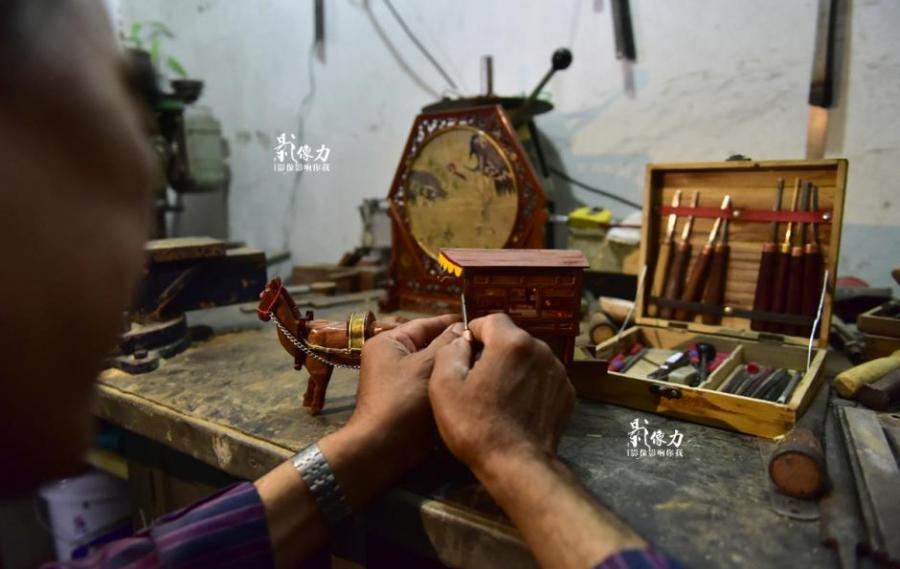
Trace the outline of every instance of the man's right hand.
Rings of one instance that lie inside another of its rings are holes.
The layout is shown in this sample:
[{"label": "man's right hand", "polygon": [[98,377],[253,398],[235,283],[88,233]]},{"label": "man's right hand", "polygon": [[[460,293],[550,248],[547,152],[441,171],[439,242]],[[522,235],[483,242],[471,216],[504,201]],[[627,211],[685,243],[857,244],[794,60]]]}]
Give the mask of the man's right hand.
[{"label": "man's right hand", "polygon": [[504,314],[496,314],[473,320],[470,324],[473,341],[483,344],[483,351],[473,366],[473,344],[461,336],[438,351],[429,386],[429,394],[434,415],[441,436],[452,453],[477,473],[499,456],[523,456],[554,453],[561,431],[573,408],[575,393],[564,368],[545,342],[536,339],[518,327]]}]

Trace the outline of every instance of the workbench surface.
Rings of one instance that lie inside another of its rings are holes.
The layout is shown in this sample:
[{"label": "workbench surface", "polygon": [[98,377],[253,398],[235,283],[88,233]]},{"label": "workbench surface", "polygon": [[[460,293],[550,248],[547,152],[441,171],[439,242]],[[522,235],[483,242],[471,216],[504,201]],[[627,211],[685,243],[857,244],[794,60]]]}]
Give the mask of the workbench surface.
[{"label": "workbench surface", "polygon": [[[605,404],[580,401],[560,443],[560,455],[599,500],[649,540],[690,567],[827,567],[833,554],[819,544],[819,523],[789,520],[775,513],[770,504],[763,455],[772,445],[761,439]],[[100,378],[98,415],[103,419],[200,460],[235,477],[253,480],[301,448],[346,423],[355,402],[356,371],[336,368],[329,388],[325,411],[312,418],[299,404],[308,374],[292,370],[292,358],[277,344],[274,324],[258,322],[245,305],[189,314],[189,323],[208,323],[218,330],[214,337],[165,362],[154,372],[135,376],[109,369]],[[452,566],[528,567],[535,564],[519,540],[517,532],[465,469],[440,453],[368,512],[363,523],[387,539],[433,556]],[[637,418],[652,430],[683,434],[682,457],[635,458],[627,455],[630,424]],[[344,319],[350,310],[377,309],[375,301],[315,309],[317,318]]]}]

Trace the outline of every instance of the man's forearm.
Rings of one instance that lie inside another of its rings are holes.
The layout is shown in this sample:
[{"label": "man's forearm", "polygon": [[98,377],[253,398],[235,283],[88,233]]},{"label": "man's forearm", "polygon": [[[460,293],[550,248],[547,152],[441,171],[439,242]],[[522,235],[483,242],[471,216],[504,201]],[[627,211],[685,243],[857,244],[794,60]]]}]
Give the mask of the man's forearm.
[{"label": "man's forearm", "polygon": [[[275,564],[279,568],[294,567],[309,557],[326,542],[328,534],[326,521],[300,475],[289,460],[256,481],[256,486],[266,510],[266,516]],[[352,509],[359,510],[390,486],[401,474],[394,465],[402,465],[403,461],[388,459],[393,451],[390,441],[378,439],[360,429],[345,428],[322,439],[318,444],[346,498]]]},{"label": "man's forearm", "polygon": [[535,556],[543,567],[580,568],[592,567],[612,554],[627,549],[646,548],[647,544],[628,527],[600,505],[559,461],[536,450],[522,450],[493,456],[474,469],[477,477],[520,530]]}]

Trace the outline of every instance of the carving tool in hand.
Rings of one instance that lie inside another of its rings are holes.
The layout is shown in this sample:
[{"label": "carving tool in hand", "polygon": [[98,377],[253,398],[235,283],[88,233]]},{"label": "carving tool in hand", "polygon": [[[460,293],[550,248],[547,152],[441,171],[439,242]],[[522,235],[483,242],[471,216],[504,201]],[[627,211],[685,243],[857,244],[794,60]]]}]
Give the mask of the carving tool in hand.
[{"label": "carving tool in hand", "polygon": [[[685,286],[681,299],[687,302],[695,302],[699,300],[709,269],[716,240],[723,218],[719,217],[715,221],[707,242],[704,246],[694,264]],[[675,320],[688,320],[693,316],[687,309],[678,309],[675,314]],[[731,200],[730,196],[726,195],[720,208],[724,210],[730,207]]]},{"label": "carving tool in hand", "polygon": [[[805,316],[812,317],[816,314],[822,281],[822,255],[819,244],[817,223],[809,223],[807,227],[809,238],[804,248],[803,279],[801,313]],[[807,199],[807,211],[818,212],[818,188],[810,184]],[[807,326],[802,329],[803,335],[808,335],[811,329]]]},{"label": "carving tool in hand", "polygon": [[[668,222],[665,236],[660,244],[653,281],[651,289],[651,297],[660,298],[663,293],[666,280],[669,270],[674,236],[677,220],[677,214],[671,213],[668,218]],[[682,191],[677,189],[672,200],[672,207],[679,207]],[[650,306],[648,311],[651,316],[655,316],[657,311],[656,304]]]},{"label": "carving tool in hand", "polygon": [[[729,220],[726,218],[722,220],[720,241],[714,246],[708,278],[702,298],[704,304],[721,306],[724,302],[724,295],[729,255],[728,238],[728,228]],[[700,320],[705,324],[713,325],[721,323],[721,315],[710,313],[703,313]]]},{"label": "carving tool in hand", "polygon": [[[693,223],[693,216],[689,215],[682,230],[681,240],[674,247],[674,252],[670,266],[670,270],[663,294],[664,299],[677,299],[681,297],[685,277],[691,254],[690,235]],[[673,309],[668,307],[661,307],[660,312],[660,318],[670,319],[673,315]],[[697,208],[699,200],[699,191],[694,191],[692,197],[691,208]]]},{"label": "carving tool in hand", "polygon": [[462,315],[464,330],[462,335],[465,339],[471,343],[473,339],[471,332],[469,328],[467,312],[466,303],[464,293],[461,293],[461,305]]},{"label": "carving tool in hand", "polygon": [[[778,313],[784,313],[787,305],[788,272],[791,253],[793,222],[788,222],[784,240],[779,249],[776,260],[775,280],[774,278],[771,312]],[[793,194],[791,210],[796,212],[800,192],[801,180],[796,178]],[[775,332],[783,331],[784,325],[772,323],[767,328]]]},{"label": "carving tool in hand", "polygon": [[[787,279],[787,297],[785,311],[790,314],[800,315],[802,311],[804,288],[803,274],[804,270],[804,224],[798,223],[792,239],[798,242],[791,245]],[[806,211],[811,183],[806,182],[802,185],[798,207],[800,211]],[[789,325],[785,329],[786,333],[797,335],[803,333],[803,326]],[[818,296],[815,301],[818,305]]]},{"label": "carving tool in hand", "polygon": [[[772,222],[772,233],[770,241],[763,244],[754,299],[753,310],[765,312],[771,310],[774,290],[774,281],[778,248],[778,222]],[[780,212],[785,180],[779,177],[776,187],[776,194],[773,211]],[[751,329],[757,331],[764,331],[769,329],[769,324],[761,320],[752,320]]]}]

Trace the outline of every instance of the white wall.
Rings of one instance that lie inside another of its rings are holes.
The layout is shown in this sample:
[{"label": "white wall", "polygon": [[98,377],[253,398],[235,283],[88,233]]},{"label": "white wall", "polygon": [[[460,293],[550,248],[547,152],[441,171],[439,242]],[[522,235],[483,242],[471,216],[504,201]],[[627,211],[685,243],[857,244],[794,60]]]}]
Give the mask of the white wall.
[{"label": "white wall", "polygon": [[[816,1],[734,0],[631,1],[639,62],[633,69],[636,93],[628,97],[623,87],[623,68],[615,59],[608,0],[570,0],[515,2],[496,0],[461,0],[450,2],[396,0],[394,5],[467,95],[480,90],[479,59],[484,53],[495,56],[495,90],[514,95],[530,90],[549,65],[549,54],[559,45],[572,48],[575,63],[548,86],[557,110],[538,119],[538,125],[556,146],[566,170],[574,176],[640,202],[644,165],[650,161],[715,161],[737,152],[759,159],[803,158]],[[117,0],[125,27],[135,20],[162,19],[178,36],[168,47],[192,74],[208,82],[203,100],[221,118],[232,149],[233,180],[229,203],[230,236],[269,250],[290,247],[297,263],[332,261],[359,242],[360,227],[356,207],[363,197],[385,196],[415,113],[447,88],[440,76],[412,46],[381,0],[330,0],[326,2],[326,63],[311,58],[313,2],[281,0]],[[888,268],[900,265],[896,180],[900,173],[900,1],[858,0],[853,3],[849,67],[827,154],[850,158],[850,175],[840,273],[858,275],[877,286],[890,283]],[[281,132],[295,132],[306,144],[331,146],[331,172],[293,177],[272,172],[274,137]],[[628,209],[575,189],[575,197],[589,204],[604,205],[623,215]]]}]

